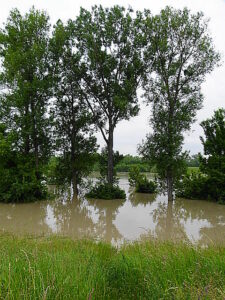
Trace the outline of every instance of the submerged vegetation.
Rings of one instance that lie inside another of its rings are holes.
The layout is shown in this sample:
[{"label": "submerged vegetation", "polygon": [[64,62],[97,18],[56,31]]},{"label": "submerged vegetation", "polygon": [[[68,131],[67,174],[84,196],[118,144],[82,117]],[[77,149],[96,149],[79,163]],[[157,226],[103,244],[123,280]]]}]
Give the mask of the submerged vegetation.
[{"label": "submerged vegetation", "polygon": [[168,299],[223,299],[225,295],[225,249],[218,247],[210,247],[206,249],[202,249],[183,244],[176,244],[153,242],[149,242],[124,246],[120,249],[116,249],[108,244],[102,243],[97,244],[90,241],[74,241],[63,238],[17,238],[6,235],[0,235],[0,260],[1,270],[0,299],[18,299],[26,297],[38,299]]},{"label": "submerged vegetation", "polygon": [[176,196],[189,199],[210,199],[209,196],[209,187],[207,183],[207,177],[203,174],[200,172],[191,172],[191,173],[184,175],[181,180],[177,183],[176,190]]},{"label": "submerged vegetation", "polygon": [[39,173],[39,179],[37,176],[36,169],[34,168],[35,162],[35,157],[31,154],[24,155],[21,153],[14,150],[14,144],[16,140],[15,133],[11,132],[8,132],[6,126],[0,124],[0,201],[5,203],[14,202],[31,202],[38,199],[45,199],[47,195],[47,189],[44,183],[40,181],[44,179]]},{"label": "submerged vegetation", "polygon": [[99,182],[93,187],[90,190],[86,195],[86,197],[90,198],[99,199],[103,199],[107,200],[114,199],[125,199],[126,197],[125,191],[120,188],[119,186],[114,184],[114,185],[107,183],[102,182],[104,183]]},{"label": "submerged vegetation", "polygon": [[142,193],[152,193],[156,192],[157,184],[151,180],[148,180],[147,176],[145,174],[141,174],[140,171],[141,170],[137,167],[134,167],[130,169],[129,176],[129,182],[132,187],[135,187],[135,192]]},{"label": "submerged vegetation", "polygon": [[220,109],[215,111],[212,118],[202,122],[201,125],[203,128],[205,135],[205,139],[202,137],[201,139],[203,144],[205,157],[200,154],[200,168],[198,172],[192,172],[183,177],[182,180],[178,182],[177,187],[177,192],[176,192],[178,196],[193,199],[209,199],[217,201],[225,204],[225,109]]}]

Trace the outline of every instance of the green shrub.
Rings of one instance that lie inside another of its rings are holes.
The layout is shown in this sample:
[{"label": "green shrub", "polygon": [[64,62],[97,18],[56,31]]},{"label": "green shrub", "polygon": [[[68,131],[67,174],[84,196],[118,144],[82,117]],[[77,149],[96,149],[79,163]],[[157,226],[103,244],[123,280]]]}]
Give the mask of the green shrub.
[{"label": "green shrub", "polygon": [[32,161],[26,161],[21,157],[15,154],[14,161],[14,165],[10,167],[2,168],[0,166],[0,202],[10,203],[15,202],[16,203],[23,202],[31,202],[42,199],[46,199],[47,195],[47,189],[45,184],[43,184],[42,179],[37,179],[35,171],[33,167]]},{"label": "green shrub", "polygon": [[141,193],[153,193],[155,192],[157,187],[156,183],[152,181],[147,179],[146,175],[140,173],[140,168],[136,166],[134,167],[132,167],[129,173],[129,182],[131,186],[135,187],[135,191]]},{"label": "green shrub", "polygon": [[204,121],[200,124],[204,131],[205,137],[201,137],[202,142],[204,150],[204,155],[199,155],[200,161],[200,168],[201,172],[207,176],[207,186],[208,192],[211,198],[221,203],[225,203],[225,147],[225,109],[218,109],[211,118]]},{"label": "green shrub", "polygon": [[108,183],[97,183],[86,195],[86,197],[90,198],[99,199],[111,200],[112,199],[125,199],[126,197],[124,190],[120,189],[121,188],[117,185],[112,185]]},{"label": "green shrub", "polygon": [[34,201],[38,199],[42,199],[46,198],[47,194],[46,190],[46,186],[43,182],[43,178],[41,170],[41,165],[38,171],[36,170],[35,165],[35,159],[33,153],[25,154],[13,149],[16,140],[14,132],[8,133],[4,125],[0,124],[0,202],[10,203],[13,202],[30,202]]},{"label": "green shrub", "polygon": [[176,190],[176,196],[185,198],[194,199],[207,199],[209,198],[208,187],[208,181],[207,177],[199,172],[190,172],[192,173],[187,173],[177,185]]},{"label": "green shrub", "polygon": [[129,176],[128,181],[129,179],[129,183],[132,187],[136,187],[137,182],[139,182],[141,180],[142,176],[140,173],[140,168],[138,166],[134,166],[130,169],[129,174]]},{"label": "green shrub", "polygon": [[184,198],[193,199],[214,200],[219,202],[220,203],[225,203],[225,192],[221,191],[218,197],[218,190],[221,188],[214,184],[216,183],[208,176],[199,172],[190,172],[192,173],[188,173],[177,183],[176,190],[176,196]]},{"label": "green shrub", "polygon": [[142,176],[144,177],[137,183],[136,188],[136,192],[143,193],[153,193],[155,192],[157,187],[156,183],[150,180],[148,180],[146,176]]}]

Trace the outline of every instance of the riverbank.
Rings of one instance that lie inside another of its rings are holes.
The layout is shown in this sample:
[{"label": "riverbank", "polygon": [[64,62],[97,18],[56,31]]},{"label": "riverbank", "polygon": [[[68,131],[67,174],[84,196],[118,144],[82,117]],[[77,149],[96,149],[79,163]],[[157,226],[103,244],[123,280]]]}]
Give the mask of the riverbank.
[{"label": "riverbank", "polygon": [[225,295],[225,247],[210,247],[206,249],[195,248],[191,245],[153,242],[149,242],[124,246],[119,250],[106,243],[96,243],[89,241],[73,241],[69,239],[56,237],[36,239],[32,237],[20,238],[2,234],[0,238],[0,299],[224,299]]}]

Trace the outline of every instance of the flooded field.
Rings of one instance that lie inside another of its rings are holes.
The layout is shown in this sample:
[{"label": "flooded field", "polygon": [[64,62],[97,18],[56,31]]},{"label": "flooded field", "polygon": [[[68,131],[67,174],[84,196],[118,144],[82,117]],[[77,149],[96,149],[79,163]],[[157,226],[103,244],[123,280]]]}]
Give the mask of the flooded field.
[{"label": "flooded field", "polygon": [[225,245],[225,206],[210,202],[204,201],[180,199],[176,199],[173,203],[168,203],[166,197],[162,195],[154,195],[133,193],[129,188],[128,179],[126,175],[121,175],[119,185],[126,190],[127,196],[127,200],[101,200],[73,199],[65,194],[61,196],[56,200],[38,202],[27,204],[0,204],[0,230],[21,235],[27,234],[38,235],[44,235],[57,234],[67,236],[74,239],[81,238],[89,238],[111,242],[112,244],[119,245],[126,241],[130,241],[148,239],[153,239],[179,241],[181,240],[202,245],[214,244]]}]

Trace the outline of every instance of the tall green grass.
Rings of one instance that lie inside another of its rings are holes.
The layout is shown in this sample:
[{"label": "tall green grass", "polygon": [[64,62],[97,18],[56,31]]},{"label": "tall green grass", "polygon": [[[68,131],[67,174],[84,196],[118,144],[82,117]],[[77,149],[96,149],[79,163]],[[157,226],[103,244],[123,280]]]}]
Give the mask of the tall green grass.
[{"label": "tall green grass", "polygon": [[8,235],[0,235],[0,299],[225,299],[225,248],[212,247],[207,249],[199,249],[183,244],[176,244],[153,242],[140,243],[125,246],[118,250],[110,245],[103,243],[98,244],[90,241],[74,241],[62,238],[18,238]]}]

